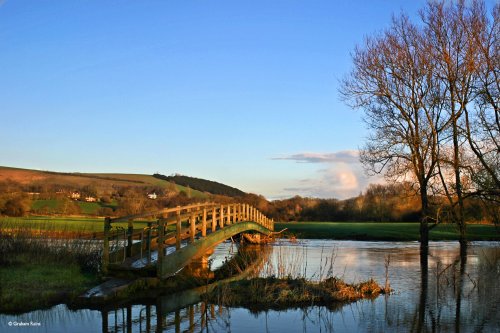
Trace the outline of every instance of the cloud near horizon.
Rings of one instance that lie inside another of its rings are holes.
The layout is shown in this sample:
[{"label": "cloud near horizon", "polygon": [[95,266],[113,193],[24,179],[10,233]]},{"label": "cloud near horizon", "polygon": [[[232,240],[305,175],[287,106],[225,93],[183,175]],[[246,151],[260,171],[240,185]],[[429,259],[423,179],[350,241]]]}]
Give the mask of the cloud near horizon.
[{"label": "cloud near horizon", "polygon": [[354,163],[359,163],[359,151],[355,150],[346,150],[337,152],[329,153],[320,153],[308,152],[289,155],[271,158],[274,160],[290,160],[295,161],[299,163],[340,163],[340,162],[349,164]]},{"label": "cloud near horizon", "polygon": [[365,189],[371,183],[379,183],[383,181],[383,177],[368,177],[364,172],[361,164],[359,161],[359,152],[355,150],[346,150],[342,151],[329,153],[313,153],[309,152],[290,155],[282,157],[272,158],[275,160],[290,160],[299,163],[322,163],[327,164],[327,168],[318,169],[314,178],[298,180],[293,186],[282,189],[290,195],[298,195],[310,197],[331,198],[345,199],[356,196]]}]

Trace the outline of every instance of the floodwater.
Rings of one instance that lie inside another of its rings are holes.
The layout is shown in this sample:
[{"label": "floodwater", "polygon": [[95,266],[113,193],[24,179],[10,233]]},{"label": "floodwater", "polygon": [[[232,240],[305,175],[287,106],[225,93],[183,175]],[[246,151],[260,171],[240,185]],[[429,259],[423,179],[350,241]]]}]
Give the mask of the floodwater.
[{"label": "floodwater", "polygon": [[[500,332],[500,242],[474,242],[469,245],[466,255],[461,256],[458,242],[430,242],[427,270],[421,270],[420,249],[418,242],[376,242],[313,240],[300,240],[295,242],[281,241],[271,245],[258,248],[261,258],[255,267],[257,275],[304,277],[315,280],[320,280],[332,275],[340,277],[349,282],[357,282],[372,278],[382,285],[389,283],[394,292],[390,295],[383,295],[373,300],[364,300],[342,306],[314,306],[276,311],[272,310],[255,312],[242,308],[231,308],[198,302],[180,309],[170,308],[172,296],[165,296],[143,301],[139,304],[110,307],[104,311],[84,309],[73,311],[63,305],[19,315],[0,315],[0,332],[200,332],[423,332]],[[236,251],[235,246],[225,242],[216,248],[209,261],[212,267],[219,266]]]}]

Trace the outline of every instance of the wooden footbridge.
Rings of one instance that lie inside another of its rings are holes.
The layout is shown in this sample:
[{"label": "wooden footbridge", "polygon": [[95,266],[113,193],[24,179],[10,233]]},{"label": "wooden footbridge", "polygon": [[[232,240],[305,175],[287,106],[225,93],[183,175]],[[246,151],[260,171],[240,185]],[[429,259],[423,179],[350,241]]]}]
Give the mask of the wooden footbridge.
[{"label": "wooden footbridge", "polygon": [[[103,273],[107,275],[116,275],[120,273],[146,274],[155,275],[160,278],[166,278],[173,275],[194,259],[198,258],[216,245],[240,233],[255,232],[269,236],[274,231],[274,222],[265,216],[255,208],[247,204],[226,204],[204,203],[180,207],[168,208],[157,211],[115,218],[106,218],[104,224]],[[127,222],[127,228],[116,226],[117,222]]]}]

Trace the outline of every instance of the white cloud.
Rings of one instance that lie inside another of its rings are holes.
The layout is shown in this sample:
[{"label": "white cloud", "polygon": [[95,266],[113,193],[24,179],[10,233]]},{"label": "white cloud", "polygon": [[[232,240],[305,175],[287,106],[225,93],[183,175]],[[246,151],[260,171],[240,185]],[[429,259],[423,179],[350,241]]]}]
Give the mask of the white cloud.
[{"label": "white cloud", "polygon": [[330,153],[300,153],[277,158],[274,160],[290,160],[305,163],[321,163],[326,164],[326,168],[318,169],[313,177],[305,179],[298,180],[291,186],[283,189],[289,196],[298,195],[310,197],[331,198],[343,199],[356,196],[366,188],[371,183],[378,183],[383,182],[383,177],[370,177],[365,174],[359,159],[359,151],[347,150]]}]

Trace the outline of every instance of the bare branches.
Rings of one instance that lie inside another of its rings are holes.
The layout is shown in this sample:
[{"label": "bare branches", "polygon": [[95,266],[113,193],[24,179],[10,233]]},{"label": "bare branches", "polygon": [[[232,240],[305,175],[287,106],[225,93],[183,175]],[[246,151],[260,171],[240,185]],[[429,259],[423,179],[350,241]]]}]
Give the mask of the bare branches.
[{"label": "bare branches", "polygon": [[422,25],[414,25],[405,14],[394,18],[390,27],[380,35],[368,38],[353,51],[353,71],[342,81],[340,92],[347,105],[363,110],[370,136],[360,155],[361,161],[370,173],[384,173],[388,178],[409,177],[415,179],[421,195],[423,223],[426,223],[429,187],[438,183],[453,207],[460,207],[456,217],[463,225],[463,199],[474,193],[488,193],[491,197],[499,194],[500,185],[500,3],[495,6],[490,17],[487,13],[483,1],[477,0],[467,2],[460,0],[456,2],[430,1],[421,12]]}]

